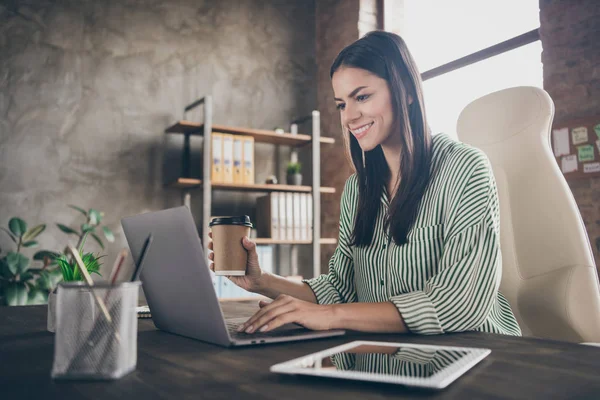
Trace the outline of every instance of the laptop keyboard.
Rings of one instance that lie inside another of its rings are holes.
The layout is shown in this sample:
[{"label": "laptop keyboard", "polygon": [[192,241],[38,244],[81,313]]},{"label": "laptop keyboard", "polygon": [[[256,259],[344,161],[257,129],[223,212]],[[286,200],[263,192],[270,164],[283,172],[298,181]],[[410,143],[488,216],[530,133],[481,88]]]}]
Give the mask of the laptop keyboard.
[{"label": "laptop keyboard", "polygon": [[288,324],[268,332],[259,332],[250,334],[243,332],[237,332],[238,327],[248,320],[245,318],[225,319],[227,328],[231,338],[244,340],[253,339],[270,338],[290,336],[295,336],[302,333],[310,332],[311,331],[296,324]]}]

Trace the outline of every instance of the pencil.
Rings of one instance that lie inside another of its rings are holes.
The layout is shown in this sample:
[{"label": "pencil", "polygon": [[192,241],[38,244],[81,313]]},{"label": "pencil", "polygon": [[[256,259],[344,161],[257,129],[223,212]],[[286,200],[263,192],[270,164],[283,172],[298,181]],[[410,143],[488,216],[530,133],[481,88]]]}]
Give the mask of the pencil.
[{"label": "pencil", "polygon": [[116,259],[115,260],[109,279],[110,284],[113,285],[115,283],[122,265],[123,265],[125,259],[127,255],[127,250],[123,249],[118,255]]}]

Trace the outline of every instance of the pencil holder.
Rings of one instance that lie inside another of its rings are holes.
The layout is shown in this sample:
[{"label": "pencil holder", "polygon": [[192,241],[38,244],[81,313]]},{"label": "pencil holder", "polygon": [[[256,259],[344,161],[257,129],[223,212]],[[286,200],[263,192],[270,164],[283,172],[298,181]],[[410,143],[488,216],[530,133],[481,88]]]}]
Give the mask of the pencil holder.
[{"label": "pencil holder", "polygon": [[91,287],[82,282],[63,283],[59,285],[57,296],[55,350],[51,377],[57,379],[97,379],[102,380],[117,379],[135,370],[137,359],[137,328],[138,324],[136,311],[140,282],[126,282],[115,285],[99,283]]}]

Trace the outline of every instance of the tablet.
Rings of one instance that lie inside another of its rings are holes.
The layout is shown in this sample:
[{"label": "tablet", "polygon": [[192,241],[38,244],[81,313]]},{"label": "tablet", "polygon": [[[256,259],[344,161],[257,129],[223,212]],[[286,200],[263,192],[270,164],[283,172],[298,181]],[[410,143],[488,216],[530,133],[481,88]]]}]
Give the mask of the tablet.
[{"label": "tablet", "polygon": [[269,371],[277,373],[309,375],[323,377],[389,383],[435,389],[443,389],[475,365],[490,353],[490,349],[425,345],[388,342],[362,341],[354,341],[349,343],[272,366]]}]

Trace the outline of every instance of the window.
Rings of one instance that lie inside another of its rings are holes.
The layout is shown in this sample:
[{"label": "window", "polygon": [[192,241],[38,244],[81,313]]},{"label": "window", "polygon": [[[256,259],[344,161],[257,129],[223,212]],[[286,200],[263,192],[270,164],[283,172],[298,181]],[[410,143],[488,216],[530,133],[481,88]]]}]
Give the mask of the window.
[{"label": "window", "polygon": [[[405,29],[403,35],[422,73],[539,28],[539,0],[505,0],[501,2],[474,0],[456,0],[449,2],[434,0],[404,0]],[[424,88],[427,116],[433,133],[444,132],[456,138],[456,124],[459,114],[466,105],[477,98],[495,91],[514,86],[533,86],[542,87],[541,43],[539,39],[533,42],[477,62],[424,80]]]}]

